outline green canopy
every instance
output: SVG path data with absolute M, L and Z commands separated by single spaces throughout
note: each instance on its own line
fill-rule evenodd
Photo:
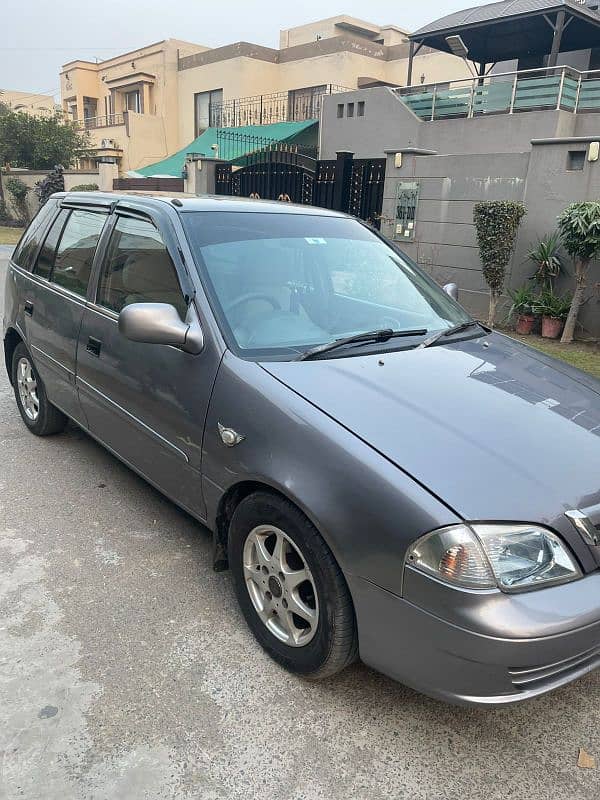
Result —
M 140 176 L 147 177 L 181 177 L 186 155 L 190 153 L 202 154 L 208 157 L 214 157 L 219 133 L 219 143 L 226 142 L 226 151 L 219 155 L 229 161 L 233 161 L 247 153 L 258 149 L 270 142 L 309 143 L 314 137 L 316 145 L 316 135 L 310 137 L 310 133 L 316 133 L 316 120 L 308 120 L 300 122 L 284 122 L 262 125 L 251 125 L 232 128 L 208 128 L 190 144 L 177 152 L 155 163 L 128 173 L 132 177 Z M 314 127 L 315 131 L 310 131 Z

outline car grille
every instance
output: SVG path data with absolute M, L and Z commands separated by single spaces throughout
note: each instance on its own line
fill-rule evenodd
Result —
M 578 672 L 585 672 L 600 667 L 600 645 L 592 649 L 567 659 L 554 663 L 527 669 L 509 668 L 509 674 L 514 686 L 521 690 L 530 690 L 542 687 L 546 684 L 550 684 L 562 679 L 568 679 L 571 674 L 574 678 Z

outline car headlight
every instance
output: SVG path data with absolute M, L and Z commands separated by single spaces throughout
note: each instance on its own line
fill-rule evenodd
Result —
M 451 526 L 434 531 L 424 536 L 412 545 L 407 554 L 406 564 L 448 583 L 471 589 L 487 589 L 498 588 L 506 592 L 530 589 L 569 581 L 581 577 L 581 571 L 567 547 L 553 532 L 536 525 L 500 523 L 479 524 Z

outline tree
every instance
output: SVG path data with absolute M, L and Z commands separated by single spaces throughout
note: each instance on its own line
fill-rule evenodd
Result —
M 561 343 L 569 343 L 573 341 L 575 328 L 580 308 L 584 300 L 588 269 L 591 261 L 600 256 L 600 202 L 596 201 L 571 203 L 559 216 L 558 221 L 559 229 L 564 247 L 574 260 L 575 270 L 575 290 L 561 339 Z
M 83 155 L 89 150 L 90 144 L 88 133 L 82 134 L 75 123 L 64 119 L 62 115 L 58 113 L 51 117 L 32 116 L 21 112 L 8 111 L 0 114 L 0 164 L 32 169 L 50 169 L 56 164 L 61 163 L 68 167 L 74 164 L 77 157 Z
M 474 204 L 473 218 L 476 230 L 484 278 L 490 290 L 488 324 L 492 328 L 494 324 L 497 304 L 504 287 L 506 272 L 514 247 L 519 226 L 523 217 L 527 213 L 523 203 L 510 201 L 483 201 Z

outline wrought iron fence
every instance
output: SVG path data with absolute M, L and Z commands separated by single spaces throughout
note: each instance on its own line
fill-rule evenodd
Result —
M 228 161 L 239 161 L 243 158 L 245 163 L 254 156 L 263 152 L 276 150 L 294 153 L 317 159 L 317 147 L 282 141 L 269 137 L 224 129 L 217 129 L 216 134 L 217 147 L 215 154 L 218 158 Z
M 328 84 L 308 90 L 294 90 L 239 98 L 218 103 L 213 103 L 210 108 L 209 123 L 211 127 L 238 127 L 248 125 L 262 125 L 288 121 L 303 121 L 319 118 L 323 96 L 352 90 L 339 85 Z
M 401 87 L 393 90 L 408 107 L 421 119 L 430 120 L 498 114 L 509 114 L 533 110 L 561 109 L 573 112 L 586 111 L 600 111 L 600 70 L 583 72 L 570 67 L 551 67 L 506 73 L 490 74 L 476 78 L 423 86 Z

